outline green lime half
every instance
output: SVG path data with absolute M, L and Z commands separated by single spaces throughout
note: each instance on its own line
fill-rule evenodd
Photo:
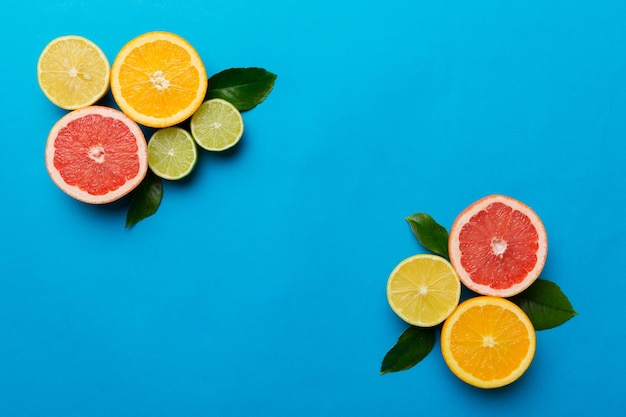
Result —
M 191 134 L 199 146 L 210 151 L 222 151 L 232 147 L 239 141 L 243 133 L 244 127 L 243 120 L 241 114 L 234 105 L 223 99 L 216 98 L 205 101 L 196 111 L 192 117 L 190 123 Z
M 189 132 L 179 127 L 167 127 L 169 128 L 159 129 L 153 134 L 148 143 L 148 164 L 151 170 L 158 176 L 165 179 L 172 180 L 180 179 L 186 176 L 191 172 L 195 165 L 197 160 L 197 150 L 195 142 Z

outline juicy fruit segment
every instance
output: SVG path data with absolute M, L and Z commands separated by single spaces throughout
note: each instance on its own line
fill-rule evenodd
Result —
M 191 132 L 198 145 L 207 150 L 212 151 L 223 151 L 237 144 L 243 134 L 244 127 L 242 115 L 236 107 L 226 100 L 216 98 L 205 101 L 192 116 L 190 124 Z
M 191 116 L 204 100 L 208 86 L 208 80 L 205 67 L 197 51 L 183 38 L 175 34 L 167 32 L 149 32 L 135 38 L 122 47 L 114 61 L 111 71 L 111 88 L 113 96 L 120 109 L 138 123 L 151 127 L 160 128 L 172 126 L 185 120 Z
M 442 322 L 449 316 L 459 303 L 461 287 L 459 278 L 449 262 L 442 257 L 428 254 L 420 254 L 405 259 L 396 266 L 390 275 L 387 285 L 387 297 L 392 310 L 401 318 L 409 324 L 422 327 L 432 327 Z
M 45 155 L 47 169 L 53 182 L 66 193 L 77 200 L 93 204 L 101 204 L 114 201 L 129 193 L 142 181 L 147 171 L 147 147 L 143 133 L 137 124 L 121 112 L 111 108 L 99 106 L 90 106 L 67 113 L 52 128 L 47 139 Z
M 186 176 L 191 172 L 195 165 L 197 160 L 197 151 L 195 142 L 191 136 L 186 130 L 179 127 L 171 127 L 158 130 L 153 134 L 148 143 L 148 163 L 151 170 L 157 175 L 162 178 L 172 180 L 180 179 Z
M 42 91 L 51 102 L 64 109 L 72 110 L 91 105 L 103 97 L 108 92 L 110 76 L 110 64 L 102 50 L 91 41 L 81 36 L 70 35 L 56 38 L 49 42 L 40 55 L 37 65 L 38 82 Z
M 492 195 L 483 198 L 472 204 L 459 215 L 451 227 L 449 239 L 449 253 L 450 259 L 462 282 L 470 289 L 480 294 L 507 297 L 520 293 L 536 280 L 544 267 L 547 254 L 547 235 L 542 222 L 535 212 L 528 206 L 512 198 L 500 195 Z
M 522 310 L 512 302 L 500 297 L 486 296 L 478 296 L 461 303 L 458 307 L 444 323 L 441 335 L 441 348 L 445 362 L 455 375 L 467 383 L 480 388 L 498 388 L 512 383 L 523 375 L 532 362 L 536 347 L 535 331 L 530 320 Z

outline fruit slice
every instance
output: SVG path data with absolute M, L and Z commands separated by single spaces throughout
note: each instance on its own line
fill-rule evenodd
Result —
M 70 35 L 56 38 L 49 43 L 41 53 L 37 64 L 38 82 L 42 91 L 51 102 L 64 109 L 71 110 L 91 105 L 95 103 L 105 95 L 109 87 L 110 65 L 105 55 L 100 48 L 91 41 L 81 36 Z
M 45 152 L 46 167 L 54 183 L 66 193 L 77 200 L 93 204 L 103 204 L 119 199 L 134 189 L 143 179 L 147 171 L 147 147 L 144 135 L 137 124 L 121 112 L 111 108 L 99 106 L 90 106 L 67 113 L 52 127 L 47 140 Z
M 480 294 L 507 297 L 520 293 L 534 282 L 540 274 L 545 264 L 547 253 L 547 236 L 542 221 L 530 207 L 514 199 L 501 195 L 492 195 L 483 198 L 466 208 L 456 219 L 451 228 L 449 238 L 449 257 L 462 282 L 470 289 Z
M 396 266 L 390 275 L 387 285 L 387 297 L 392 310 L 401 318 L 409 324 L 422 327 L 432 327 L 442 322 L 449 316 L 459 303 L 461 287 L 459 278 L 449 262 L 440 256 L 425 254 L 419 254 L 405 259 Z
M 138 123 L 151 127 L 160 128 L 172 126 L 185 120 L 191 116 L 204 100 L 208 85 L 208 80 L 205 67 L 197 51 L 184 38 L 169 32 L 149 32 L 135 38 L 122 47 L 114 61 L 111 71 L 111 88 L 113 96 L 120 109 Z
M 223 151 L 237 144 L 243 134 L 244 126 L 241 114 L 237 108 L 229 102 L 222 99 L 217 98 L 208 100 L 201 105 L 191 118 L 190 126 L 192 135 L 198 144 L 203 148 L 210 151 Z
M 533 359 L 536 346 L 535 331 L 530 320 L 520 308 L 510 301 L 500 297 L 486 296 L 477 296 L 462 302 L 444 323 L 441 335 L 441 347 L 444 360 L 454 374 L 467 383 L 480 388 L 495 388 L 504 386 L 515 381 L 526 371 Z
M 158 130 L 153 134 L 148 143 L 148 163 L 150 168 L 155 174 L 164 179 L 173 180 L 181 179 L 189 174 L 195 166 L 197 159 L 197 153 L 196 144 L 190 134 L 185 129 L 178 127 L 170 127 Z

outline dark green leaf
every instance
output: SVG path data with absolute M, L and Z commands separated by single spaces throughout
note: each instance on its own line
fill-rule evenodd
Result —
M 448 233 L 446 229 L 440 225 L 429 215 L 425 213 L 417 213 L 406 218 L 413 232 L 423 246 L 427 249 L 448 259 Z
M 221 98 L 233 104 L 239 111 L 243 111 L 251 109 L 265 100 L 273 88 L 276 77 L 276 75 L 261 68 L 250 67 L 246 68 L 234 68 L 228 69 L 214 75 L 209 78 L 209 86 L 206 98 Z
M 512 301 L 521 307 L 528 316 L 536 330 L 543 330 L 553 328 L 562 324 L 577 314 L 570 302 L 558 285 L 553 282 L 543 279 L 537 279 L 532 285 L 521 293 L 511 298 Z
M 126 223 L 125 227 L 127 228 L 152 215 L 156 212 L 162 200 L 163 190 L 162 180 L 148 169 L 147 175 L 137 188 L 132 193 L 130 204 L 127 214 Z
M 401 334 L 397 342 L 389 351 L 385 356 L 382 362 L 380 373 L 383 374 L 390 372 L 396 372 L 406 370 L 414 366 L 427 356 L 433 348 L 435 341 L 435 330 L 433 327 L 429 328 L 423 328 L 411 326 Z

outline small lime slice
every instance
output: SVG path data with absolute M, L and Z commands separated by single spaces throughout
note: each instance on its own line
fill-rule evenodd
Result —
M 148 164 L 151 170 L 158 176 L 165 179 L 172 180 L 180 179 L 186 176 L 191 172 L 195 165 L 197 160 L 197 151 L 195 142 L 189 132 L 182 128 L 178 127 L 170 127 L 158 130 L 153 134 L 148 143 Z
M 223 99 L 215 98 L 204 102 L 193 115 L 190 122 L 191 134 L 199 146 L 210 151 L 223 151 L 237 144 L 241 137 L 244 129 L 243 120 L 241 114 L 234 105 Z

